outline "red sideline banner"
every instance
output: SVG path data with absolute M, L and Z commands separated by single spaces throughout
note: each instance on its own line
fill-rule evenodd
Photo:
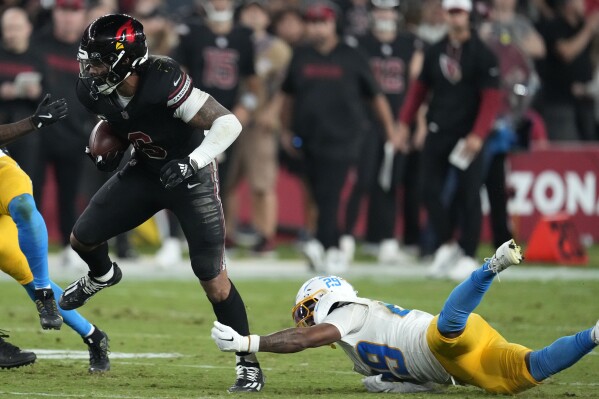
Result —
M 599 242 L 599 145 L 578 145 L 551 146 L 551 148 L 523 153 L 511 154 L 508 159 L 507 185 L 513 192 L 513 196 L 508 202 L 508 210 L 514 225 L 514 233 L 520 240 L 527 241 L 539 220 L 544 216 L 550 217 L 559 214 L 568 215 L 580 236 L 593 239 L 594 242 Z

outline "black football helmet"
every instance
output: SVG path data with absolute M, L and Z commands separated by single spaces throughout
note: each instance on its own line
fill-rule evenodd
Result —
M 97 99 L 98 94 L 108 95 L 126 78 L 148 59 L 148 50 L 142 24 L 131 16 L 123 14 L 110 14 L 101 17 L 92 22 L 86 29 L 82 37 L 78 53 L 78 60 L 80 64 L 80 78 L 90 89 L 91 96 Z M 90 71 L 91 66 L 100 67 L 106 71 L 100 75 L 91 76 Z

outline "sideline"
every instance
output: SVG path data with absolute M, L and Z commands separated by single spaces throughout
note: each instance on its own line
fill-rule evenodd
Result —
M 299 260 L 281 260 L 269 258 L 227 259 L 227 268 L 231 277 L 235 279 L 272 279 L 305 280 L 315 275 L 315 272 L 309 270 L 305 261 Z M 599 269 L 593 268 L 556 266 L 515 266 L 502 273 L 500 279 L 521 281 L 582 280 L 599 281 Z M 190 280 L 195 279 L 189 263 L 187 259 L 165 268 L 158 265 L 152 256 L 141 256 L 134 261 L 115 259 L 119 266 L 128 277 L 133 277 L 139 280 Z M 425 280 L 428 263 L 420 263 L 416 261 L 407 264 L 394 265 L 371 263 L 355 263 L 351 265 L 347 273 L 342 274 L 350 278 L 399 278 L 417 280 Z M 61 264 L 60 256 L 52 253 L 49 257 L 50 276 L 56 281 L 69 281 L 79 278 L 87 272 L 87 267 L 83 264 L 76 267 L 66 267 Z M 12 280 L 8 275 L 0 273 L 0 281 Z

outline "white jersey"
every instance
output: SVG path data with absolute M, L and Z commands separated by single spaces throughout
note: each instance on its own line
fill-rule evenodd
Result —
M 417 310 L 408 310 L 392 305 L 364 298 L 357 298 L 342 306 L 337 308 L 325 317 L 321 322 L 335 325 L 343 337 L 337 342 L 344 350 L 353 362 L 355 371 L 365 376 L 383 374 L 386 379 L 398 381 L 431 382 L 446 384 L 452 379 L 431 352 L 427 344 L 426 333 L 433 315 Z

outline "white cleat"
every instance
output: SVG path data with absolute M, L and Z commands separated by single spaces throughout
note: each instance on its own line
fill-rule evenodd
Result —
M 504 270 L 513 265 L 519 264 L 523 261 L 523 257 L 520 246 L 518 246 L 512 238 L 499 247 L 491 258 L 485 258 L 485 261 L 488 262 L 488 270 L 493 272 L 496 274 Z
M 592 338 L 595 343 L 595 344 L 599 345 L 599 321 L 597 321 L 597 323 L 593 329 L 591 335 Z

